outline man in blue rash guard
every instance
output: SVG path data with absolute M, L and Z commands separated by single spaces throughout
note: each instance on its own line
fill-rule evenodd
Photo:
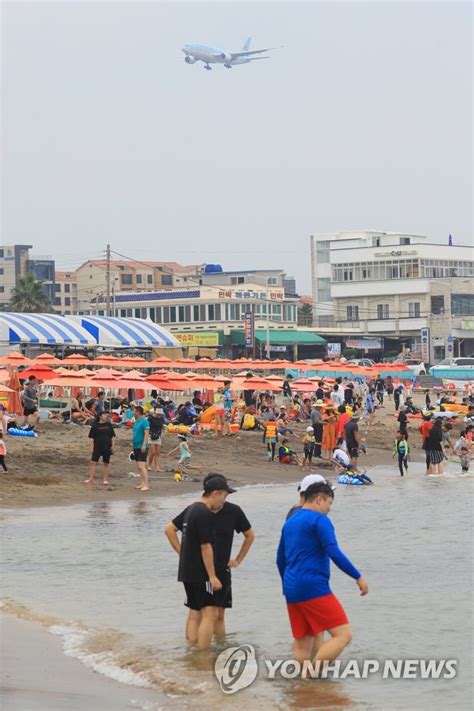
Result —
M 338 546 L 333 525 L 328 517 L 334 497 L 332 488 L 324 483 L 315 483 L 308 487 L 304 494 L 305 502 L 300 510 L 295 512 L 286 522 L 283 528 L 277 554 L 277 563 L 282 580 L 294 642 L 293 647 L 294 659 L 301 661 L 314 657 L 314 662 L 333 661 L 351 641 L 352 635 L 348 619 L 342 605 L 329 589 L 330 559 L 344 572 L 355 580 L 363 596 L 368 593 L 367 583 Z M 330 632 L 330 639 L 324 640 L 324 631 Z

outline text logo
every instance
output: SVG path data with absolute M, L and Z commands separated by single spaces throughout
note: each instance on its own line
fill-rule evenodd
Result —
M 246 644 L 238 647 L 232 647 L 227 649 L 220 653 L 216 660 L 214 670 L 220 685 L 221 691 L 226 694 L 233 694 L 251 685 L 256 678 L 258 671 L 258 666 L 254 647 L 250 645 Z

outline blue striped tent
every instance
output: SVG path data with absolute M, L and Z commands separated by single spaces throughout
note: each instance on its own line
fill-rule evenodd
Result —
M 90 333 L 79 324 L 69 320 L 65 317 L 57 314 L 19 313 L 7 312 L 0 312 L 0 343 L 5 345 L 24 344 L 59 345 L 84 346 L 96 346 L 96 341 Z
M 131 347 L 136 348 L 165 347 L 181 347 L 180 342 L 169 332 L 161 326 L 148 320 L 133 318 L 125 318 L 101 316 L 67 316 L 69 321 L 78 323 L 93 337 L 96 344 L 103 347 Z

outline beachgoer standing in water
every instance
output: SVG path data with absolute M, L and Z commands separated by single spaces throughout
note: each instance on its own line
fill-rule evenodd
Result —
M 83 483 L 90 484 L 95 483 L 95 474 L 98 461 L 102 457 L 103 465 L 103 485 L 108 485 L 109 469 L 110 458 L 113 453 L 113 444 L 115 436 L 115 431 L 105 411 L 101 411 L 103 412 L 97 417 L 96 422 L 92 425 L 88 436 L 91 441 L 91 457 L 88 478 Z
M 207 478 L 201 498 L 185 510 L 182 522 L 182 535 L 179 549 L 175 539 L 177 526 L 172 523 L 167 525 L 166 532 L 172 546 L 179 554 L 178 581 L 183 583 L 186 594 L 186 605 L 192 612 L 186 623 L 186 638 L 192 644 L 196 644 L 202 649 L 207 649 L 210 645 L 218 618 L 218 608 L 223 606 L 223 597 L 219 594 L 223 589 L 223 585 L 216 573 L 214 548 L 216 544 L 215 523 L 214 513 L 222 509 L 228 494 L 236 492 L 228 484 L 225 478 L 220 475 Z
M 352 634 L 348 619 L 342 605 L 329 589 L 330 559 L 344 572 L 355 580 L 363 596 L 368 593 L 368 585 L 360 573 L 338 547 L 333 525 L 328 516 L 334 497 L 334 492 L 328 484 L 316 483 L 306 489 L 302 508 L 289 517 L 283 527 L 277 555 L 277 563 L 282 580 L 294 642 L 293 649 L 293 658 L 301 662 L 314 657 L 314 662 L 330 662 L 338 657 L 351 640 Z M 332 639 L 324 640 L 326 630 Z
M 218 511 L 214 511 L 214 522 L 216 541 L 214 547 L 215 572 L 222 584 L 222 590 L 214 594 L 217 605 L 217 618 L 214 628 L 215 635 L 221 637 L 225 635 L 225 610 L 232 607 L 232 590 L 231 569 L 236 568 L 242 563 L 253 542 L 255 535 L 245 514 L 240 507 L 225 500 L 223 505 Z M 181 547 L 177 532 L 183 531 L 184 521 L 189 506 L 170 522 L 166 528 L 165 532 L 173 549 L 180 555 Z M 186 627 L 188 640 L 197 640 L 198 629 L 202 619 L 201 611 L 190 608 Z M 203 484 L 205 492 L 208 486 L 227 484 L 227 479 L 221 475 L 215 474 L 210 474 L 205 477 Z M 237 555 L 232 560 L 231 556 L 234 532 L 242 533 L 244 537 L 242 545 Z
M 148 480 L 148 473 L 146 465 L 147 459 L 147 451 L 149 435 L 149 424 L 148 420 L 144 415 L 143 407 L 137 405 L 134 409 L 135 421 L 133 425 L 133 431 L 132 440 L 133 452 L 137 468 L 140 475 L 140 484 L 136 488 L 142 491 L 149 491 Z

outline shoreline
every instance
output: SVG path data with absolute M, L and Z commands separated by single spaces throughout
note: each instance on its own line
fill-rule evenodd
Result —
M 2 682 L 0 692 L 0 706 L 3 711 L 42 711 L 46 709 L 50 711 L 81 711 L 86 708 L 104 711 L 124 711 L 128 709 L 162 709 L 166 699 L 157 689 L 147 689 L 126 685 L 113 680 L 88 668 L 79 660 L 65 654 L 61 638 L 52 634 L 40 623 L 23 619 L 0 609 L 0 627 L 2 634 Z

